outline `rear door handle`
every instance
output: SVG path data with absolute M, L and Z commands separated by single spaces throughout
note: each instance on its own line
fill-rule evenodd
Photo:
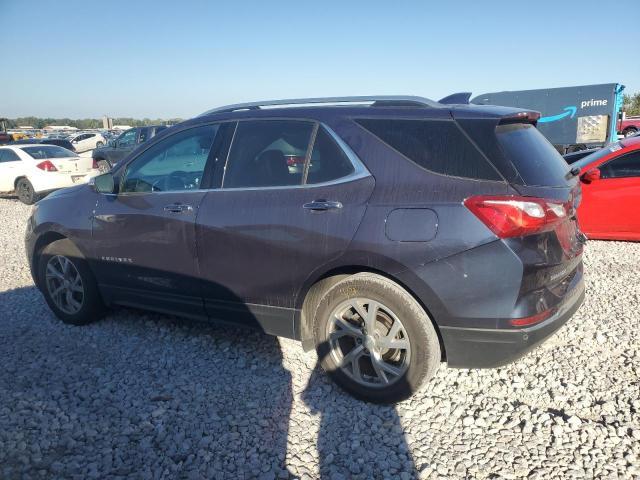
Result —
M 335 201 L 320 200 L 316 200 L 311 202 L 303 204 L 304 209 L 315 211 L 323 211 L 335 209 L 341 209 L 343 206 L 341 202 Z
M 164 207 L 164 211 L 172 213 L 177 213 L 192 212 L 194 208 L 190 205 L 189 205 L 177 203 L 175 204 L 168 205 Z

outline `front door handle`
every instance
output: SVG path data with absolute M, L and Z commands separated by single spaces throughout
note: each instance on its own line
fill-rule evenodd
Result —
M 177 213 L 192 212 L 194 208 L 190 205 L 189 205 L 177 203 L 175 204 L 168 205 L 164 207 L 164 211 L 172 213 Z
M 335 201 L 328 201 L 323 199 L 321 200 L 315 200 L 311 202 L 303 204 L 303 208 L 314 211 L 325 211 L 335 209 L 341 209 L 343 206 L 341 202 Z

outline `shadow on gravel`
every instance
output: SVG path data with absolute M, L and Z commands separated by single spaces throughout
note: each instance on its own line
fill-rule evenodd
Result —
M 0 478 L 272 478 L 287 478 L 291 476 L 285 464 L 292 397 L 291 374 L 282 366 L 282 354 L 278 339 L 245 329 L 219 327 L 160 315 L 136 313 L 130 310 L 117 310 L 101 321 L 85 327 L 67 326 L 55 319 L 35 287 L 0 292 L 0 357 L 3 363 L 0 374 Z
M 398 413 L 393 405 L 380 405 L 357 400 L 349 395 L 332 382 L 323 370 L 320 358 L 315 367 L 303 396 L 305 402 L 313 413 L 319 413 L 321 417 L 317 445 L 321 478 L 333 480 L 355 478 L 395 478 L 410 479 L 417 478 L 418 474 L 404 434 Z

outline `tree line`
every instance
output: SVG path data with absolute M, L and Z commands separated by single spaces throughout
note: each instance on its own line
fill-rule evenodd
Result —
M 633 116 L 640 115 L 640 92 L 637 92 L 633 94 L 624 94 L 624 109 L 628 117 L 629 116 Z
M 27 117 L 21 117 L 13 119 L 7 119 L 7 128 L 16 128 L 20 126 L 30 126 L 37 129 L 41 129 L 50 125 L 75 127 L 79 129 L 90 129 L 103 128 L 103 124 L 102 119 L 89 118 L 85 119 L 55 118 L 42 118 L 29 116 Z M 164 119 L 148 119 L 150 118 L 138 119 L 122 117 L 120 118 L 113 118 L 113 125 L 123 125 L 136 126 L 174 124 L 183 120 L 178 118 Z

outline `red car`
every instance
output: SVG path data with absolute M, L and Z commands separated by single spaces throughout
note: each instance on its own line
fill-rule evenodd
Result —
M 581 229 L 590 239 L 600 239 L 640 241 L 640 137 L 630 137 L 594 152 L 570 166 L 580 168 L 580 176 L 582 183 L 582 201 L 578 209 L 578 218 Z

